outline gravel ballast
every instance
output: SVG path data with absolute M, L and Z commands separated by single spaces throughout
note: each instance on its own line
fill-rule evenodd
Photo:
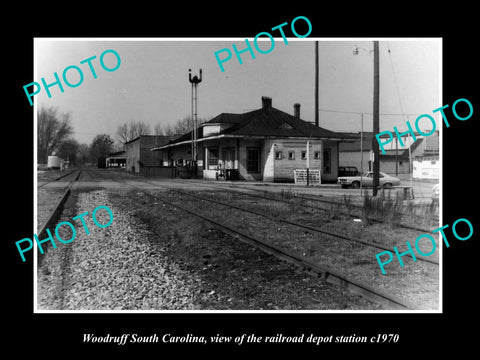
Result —
M 198 280 L 182 271 L 173 263 L 167 261 L 162 255 L 162 248 L 157 246 L 154 250 L 149 244 L 148 238 L 155 236 L 140 222 L 124 211 L 120 211 L 111 204 L 105 191 L 95 191 L 88 193 L 79 193 L 77 201 L 77 215 L 88 210 L 89 214 L 85 219 L 90 234 L 87 235 L 79 219 L 74 222 L 76 229 L 76 238 L 70 244 L 59 244 L 57 249 L 49 249 L 43 261 L 42 268 L 38 273 L 38 309 L 109 310 L 166 309 L 195 309 L 191 297 L 192 289 Z M 91 217 L 92 212 L 98 205 L 110 207 L 113 213 L 113 222 L 109 227 L 100 228 L 95 225 Z M 108 212 L 99 210 L 96 214 L 97 221 L 101 224 L 108 224 L 109 218 Z M 64 235 L 65 240 L 71 237 L 70 233 Z

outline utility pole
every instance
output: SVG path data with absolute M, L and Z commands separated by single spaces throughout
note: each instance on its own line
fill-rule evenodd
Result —
M 319 65 L 318 52 L 318 41 L 315 41 L 315 126 L 319 127 L 319 68 L 318 63 Z M 310 136 L 307 142 L 307 147 L 306 151 L 307 159 L 307 188 L 309 185 L 309 156 Z
M 319 127 L 319 68 L 318 49 L 318 41 L 315 41 L 315 125 Z
M 378 40 L 373 42 L 374 48 L 374 78 L 373 111 L 373 133 L 374 135 L 379 133 L 379 44 Z M 373 196 L 377 195 L 379 184 L 379 172 L 380 168 L 379 157 L 379 145 L 377 141 L 375 135 L 372 139 L 372 146 L 374 155 L 373 168 Z
M 395 173 L 397 177 L 398 175 L 398 139 L 399 138 L 395 137 Z
M 363 118 L 363 113 L 361 113 L 361 133 L 360 150 L 361 155 L 360 164 L 361 169 L 360 170 L 360 196 L 362 196 L 363 178 Z
M 310 155 L 309 151 L 310 143 L 310 135 L 307 141 L 306 150 L 306 167 L 307 169 L 306 173 L 307 177 L 307 188 L 309 185 L 309 168 L 310 164 L 309 159 Z

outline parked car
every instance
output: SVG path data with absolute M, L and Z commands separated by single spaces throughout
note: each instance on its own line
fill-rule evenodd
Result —
M 362 180 L 362 187 L 373 187 L 373 171 L 368 171 L 363 173 L 363 175 L 338 177 L 337 182 L 339 184 L 344 188 L 347 187 L 358 188 L 360 187 L 360 183 Z M 386 174 L 380 171 L 379 176 L 379 186 L 387 188 L 387 187 L 396 186 L 400 185 L 400 179 Z
M 353 166 L 339 166 L 338 169 L 338 175 L 339 177 L 350 176 L 354 176 L 359 175 L 359 172 L 357 168 Z

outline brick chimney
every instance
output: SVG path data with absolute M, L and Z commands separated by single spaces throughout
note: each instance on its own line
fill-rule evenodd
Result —
M 270 97 L 262 96 L 262 109 L 272 108 L 272 99 Z
M 294 115 L 296 118 L 300 118 L 300 106 L 302 106 L 298 103 L 296 103 L 293 105 L 294 109 Z

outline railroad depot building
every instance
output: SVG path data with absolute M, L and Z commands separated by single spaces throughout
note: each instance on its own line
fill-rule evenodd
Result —
M 198 167 L 198 177 L 215 179 L 218 167 L 234 170 L 240 180 L 250 180 L 274 182 L 294 182 L 294 169 L 306 169 L 308 155 L 310 170 L 320 170 L 321 182 L 335 182 L 338 175 L 339 155 L 338 148 L 341 141 L 357 141 L 360 137 L 355 134 L 334 132 L 314 125 L 300 118 L 300 104 L 294 104 L 294 116 L 272 107 L 272 98 L 262 96 L 262 108 L 241 114 L 222 113 L 199 126 L 197 131 Z M 182 166 L 190 164 L 192 148 L 192 133 L 190 132 L 162 146 L 154 147 L 151 151 L 163 153 L 170 164 Z M 309 144 L 309 151 L 307 151 L 307 140 Z

